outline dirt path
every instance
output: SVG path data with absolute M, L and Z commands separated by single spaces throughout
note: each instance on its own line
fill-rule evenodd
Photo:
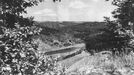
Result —
M 45 52 L 46 55 L 50 55 L 57 54 L 65 53 L 75 51 L 81 49 L 81 48 L 86 46 L 85 45 L 84 43 L 80 43 L 82 44 L 77 44 L 72 46 L 59 48 L 55 49 L 50 50 L 52 51 Z

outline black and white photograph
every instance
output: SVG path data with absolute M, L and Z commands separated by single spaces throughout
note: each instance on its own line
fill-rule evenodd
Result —
M 0 0 L 0 75 L 134 75 L 134 0 Z

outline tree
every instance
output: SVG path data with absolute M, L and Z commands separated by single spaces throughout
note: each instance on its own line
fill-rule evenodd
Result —
M 1 9 L 0 14 L 0 19 L 2 23 L 0 26 L 0 28 L 2 31 L 2 33 L 0 35 L 0 75 L 42 75 L 46 73 L 56 73 L 58 72 L 56 68 L 57 67 L 56 62 L 57 61 L 55 58 L 51 57 L 47 57 L 43 54 L 38 50 L 38 46 L 34 40 L 31 38 L 36 35 L 37 35 L 41 32 L 41 28 L 36 27 L 34 22 L 33 19 L 34 18 L 25 18 L 20 14 L 25 13 L 26 13 L 26 8 L 38 5 L 38 3 L 44 1 L 42 0 L 0 0 L 0 5 Z
M 7 0 L 0 0 L 0 10 L 1 10 L 0 14 L 1 12 L 0 16 L 0 20 L 2 20 L 4 24 L 2 24 L 7 26 L 5 27 L 8 27 L 13 28 L 15 23 L 19 23 L 21 25 L 26 25 L 24 24 L 26 20 L 27 24 L 28 22 L 28 25 L 31 25 L 31 22 L 30 24 L 28 19 L 27 21 L 28 18 L 25 18 L 20 14 L 25 13 L 26 14 L 27 13 L 26 8 L 34 6 L 40 4 L 38 3 L 45 1 L 43 0 L 9 0 L 11 1 Z M 60 0 L 53 0 L 54 2 L 58 1 L 62 1 Z
M 61 2 L 61 0 L 53 0 L 54 2 L 58 1 Z
M 120 38 L 117 40 L 119 41 L 115 44 L 117 47 L 116 46 L 117 50 L 118 51 L 119 51 L 123 53 L 128 52 L 128 53 L 133 50 L 133 44 L 132 43 L 134 36 L 133 31 L 134 33 L 134 1 L 132 0 L 113 0 L 112 3 L 113 5 L 117 6 L 117 9 L 112 12 L 113 16 L 116 20 L 112 22 L 112 21 L 107 20 L 107 23 L 113 23 L 115 24 L 113 28 L 111 28 L 115 30 L 111 32 L 116 33 L 117 33 L 119 34 L 115 36 Z M 109 24 L 108 29 L 109 30 L 111 31 L 110 28 L 113 24 Z M 132 49 L 125 49 L 127 48 L 132 48 Z
M 86 43 L 87 47 L 87 48 L 89 52 L 94 53 L 90 50 L 95 50 L 96 52 L 96 50 L 100 51 L 105 50 L 109 50 L 113 52 L 113 54 L 117 54 L 115 53 L 118 52 L 118 54 L 127 53 L 131 52 L 133 49 L 132 41 L 134 37 L 133 32 L 134 26 L 133 28 L 134 20 L 134 1 L 132 0 L 113 0 L 112 3 L 113 5 L 117 6 L 117 9 L 116 9 L 112 12 L 113 16 L 115 19 L 116 20 L 111 21 L 109 18 L 105 17 L 106 21 L 105 19 L 107 27 L 102 31 L 102 34 L 99 34 L 95 36 L 91 37 L 88 39 L 86 39 L 87 45 Z
M 115 0 L 111 3 L 114 5 L 118 7 L 115 11 L 112 12 L 114 16 L 114 18 L 116 18 L 118 23 L 123 27 L 121 28 L 127 29 L 125 30 L 129 30 L 133 28 L 130 26 L 133 26 L 134 22 L 134 1 L 132 0 Z
M 25 21 L 30 21 L 26 19 L 29 19 L 27 18 L 22 18 L 24 17 L 20 14 L 24 13 L 28 13 L 26 12 L 26 8 L 31 7 L 37 5 L 39 4 L 37 3 L 44 1 L 42 0 L 9 0 L 11 1 L 7 0 L 0 0 L 0 2 L 1 10 L 2 10 L 0 15 L 1 17 L 0 18 L 3 22 L 3 26 L 4 25 L 7 27 L 11 28 L 15 27 L 15 25 L 14 27 L 15 23 L 19 23 L 21 25 L 25 25 L 24 22 Z

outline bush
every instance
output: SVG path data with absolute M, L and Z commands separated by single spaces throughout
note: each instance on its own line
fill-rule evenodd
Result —
M 30 26 L 20 27 L 20 25 L 16 24 L 16 28 L 8 28 L 2 27 L 4 34 L 1 35 L 0 40 L 0 75 L 20 75 L 41 75 L 47 73 L 51 74 L 52 72 L 56 74 L 60 70 L 57 70 L 58 65 L 57 64 L 57 59 L 53 57 L 47 57 L 38 50 L 38 46 L 34 41 L 32 38 L 32 36 L 39 34 L 39 33 L 41 30 L 42 29 L 35 27 L 37 26 Z

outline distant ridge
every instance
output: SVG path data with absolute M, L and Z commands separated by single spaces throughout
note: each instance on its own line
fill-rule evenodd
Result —
M 86 26 L 89 25 L 87 26 L 91 25 L 89 26 L 96 25 L 101 25 L 105 23 L 103 22 L 90 22 L 78 21 L 79 22 L 75 21 L 61 21 L 63 22 L 55 21 L 46 21 L 42 22 L 38 22 L 39 24 L 40 25 L 44 27 L 55 28 L 53 29 L 58 29 L 62 27 L 69 27 L 67 26 L 71 27 L 74 26 L 78 26 L 78 27 L 82 25 L 84 25 L 84 28 L 86 24 Z

